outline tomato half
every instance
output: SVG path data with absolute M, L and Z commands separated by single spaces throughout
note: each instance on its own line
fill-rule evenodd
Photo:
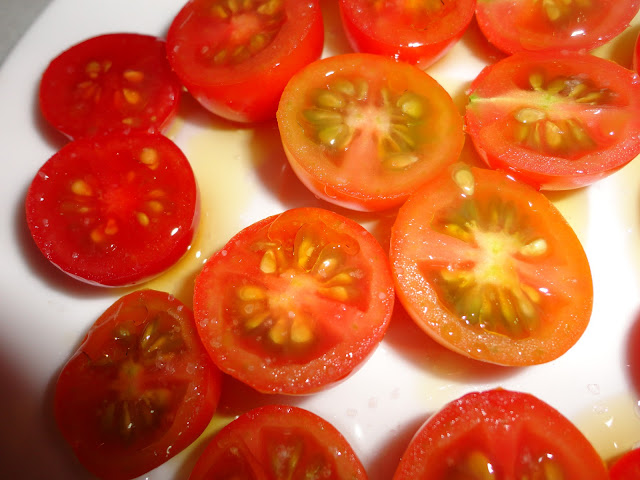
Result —
M 279 129 L 286 154 L 293 170 L 301 181 L 317 196 L 327 201 L 350 209 L 370 211 L 388 209 L 399 205 L 415 190 L 447 165 L 458 159 L 464 142 L 462 117 L 448 93 L 428 74 L 414 66 L 377 55 L 356 53 L 333 56 L 314 62 L 293 77 L 283 93 L 277 115 Z
M 474 17 L 476 0 L 430 0 L 421 2 L 401 0 L 340 0 L 339 4 L 342 22 L 347 37 L 353 49 L 357 51 L 383 55 L 418 65 L 422 68 L 429 66 L 444 55 L 460 39 Z
M 116 131 L 163 131 L 177 112 L 182 87 L 178 79 L 173 73 L 167 60 L 165 42 L 153 36 L 130 33 L 114 33 L 92 37 L 73 46 L 59 55 L 48 65 L 41 79 L 39 94 L 40 109 L 45 119 L 58 130 L 71 138 L 76 138 Z
M 536 0 L 477 0 L 476 17 L 481 30 L 489 41 L 504 52 L 513 53 L 524 50 L 553 52 L 562 51 L 589 51 L 609 41 L 621 33 L 628 27 L 640 8 L 640 0 L 600 0 L 596 1 Z
M 101 286 L 121 286 L 138 283 L 162 272 L 177 261 L 188 249 L 199 219 L 199 206 L 196 182 L 189 162 L 177 145 L 161 134 L 134 133 L 128 134 L 116 133 L 72 141 L 65 145 L 42 166 L 31 183 L 26 198 L 26 220 L 36 244 L 45 257 L 64 272 L 79 280 Z
M 168 460 L 193 442 L 207 427 L 217 407 L 221 385 L 221 374 L 211 361 L 197 334 L 191 310 L 170 294 L 152 290 L 140 290 L 120 298 L 101 315 L 91 328 L 80 346 L 62 370 L 56 384 L 54 399 L 54 414 L 60 430 L 82 464 L 101 479 L 113 480 L 133 478 L 147 472 Z
M 303 66 L 319 58 L 324 46 L 324 27 L 321 11 L 317 0 L 302 1 L 298 0 L 189 0 L 175 17 L 168 32 L 167 47 L 169 62 L 190 93 L 206 108 L 215 114 L 237 122 L 258 122 L 274 118 L 280 96 L 289 78 Z
M 207 262 L 195 282 L 194 311 L 199 332 L 214 361 L 223 371 L 262 392 L 292 394 L 311 393 L 344 378 L 358 366 L 379 343 L 388 327 L 395 299 L 389 263 L 385 253 L 372 235 L 356 222 L 330 211 L 316 208 L 298 208 L 262 220 L 242 230 Z
M 499 389 L 470 393 L 447 404 L 420 427 L 402 457 L 392 480 L 419 480 L 506 479 L 607 480 L 608 476 L 604 463 L 586 437 L 565 417 L 551 406 L 531 394 Z
M 640 480 L 640 448 L 633 449 L 614 462 L 609 471 L 610 480 Z
M 586 329 L 592 310 L 593 289 L 589 263 L 580 242 L 568 223 L 544 195 L 500 172 L 456 165 L 416 193 L 402 206 L 392 227 L 390 254 L 398 297 L 417 325 L 438 342 L 454 351 L 478 360 L 504 365 L 519 366 L 543 363 L 555 359 L 571 347 Z
M 586 54 L 570 53 L 524 53 L 510 56 L 484 69 L 471 85 L 465 119 L 468 133 L 480 155 L 490 167 L 504 170 L 540 189 L 570 189 L 587 185 L 603 178 L 618 170 L 640 154 L 640 79 L 637 74 L 611 61 Z

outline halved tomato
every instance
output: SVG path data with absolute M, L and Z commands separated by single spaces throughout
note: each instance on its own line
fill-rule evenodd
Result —
M 637 448 L 628 452 L 614 462 L 609 471 L 610 480 L 640 480 L 640 448 Z
M 173 73 L 167 60 L 164 40 L 152 36 L 130 33 L 112 33 L 89 38 L 73 46 L 56 57 L 48 66 L 42 76 L 39 93 L 40 109 L 45 119 L 58 130 L 72 139 L 105 133 L 136 130 L 143 131 L 163 131 L 177 112 L 182 87 L 178 79 Z
M 470 393 L 447 404 L 420 427 L 402 457 L 392 480 L 532 479 L 577 480 L 608 480 L 607 471 L 603 462 L 594 448 L 582 433 L 570 421 L 554 408 L 531 394 L 500 389 Z
M 395 298 L 389 263 L 383 250 L 374 237 L 359 224 L 334 212 L 316 208 L 298 208 L 262 220 L 242 230 L 207 262 L 195 282 L 194 311 L 199 332 L 215 363 L 225 372 L 261 392 L 291 394 L 311 393 L 346 377 L 369 355 L 382 339 L 390 321 Z
M 462 117 L 447 91 L 425 72 L 414 66 L 377 55 L 354 53 L 334 56 L 317 61 L 302 70 L 293 77 L 283 93 L 277 115 L 279 129 L 286 154 L 293 170 L 301 181 L 317 196 L 327 201 L 350 209 L 370 211 L 387 209 L 398 206 L 414 191 L 445 167 L 458 159 L 464 142 Z
M 538 53 L 524 52 L 513 55 L 485 68 L 471 84 L 465 119 L 468 133 L 480 155 L 490 167 L 504 170 L 540 189 L 570 189 L 587 185 L 603 178 L 618 170 L 640 154 L 640 78 L 637 74 L 611 61 L 590 55 L 577 53 Z
M 274 118 L 280 96 L 289 78 L 302 67 L 320 57 L 324 46 L 324 24 L 318 0 L 189 0 L 173 20 L 167 36 L 167 51 L 170 64 L 188 90 L 205 108 L 224 118 L 240 122 L 258 122 Z
M 402 206 L 392 227 L 390 254 L 398 298 L 417 325 L 438 342 L 454 351 L 481 361 L 512 366 L 532 365 L 550 361 L 567 351 L 582 335 L 590 319 L 593 295 L 592 279 L 587 258 L 575 233 L 559 212 L 544 195 L 500 172 L 469 167 L 461 164 L 451 168 L 417 192 Z
M 31 183 L 26 198 L 26 220 L 36 244 L 45 257 L 61 270 L 80 281 L 102 286 L 122 286 L 142 282 L 162 272 L 181 258 L 190 245 L 199 219 L 199 205 L 196 181 L 188 160 L 176 144 L 161 134 L 133 133 L 113 133 L 74 141 L 65 145 L 42 166 Z
M 144 474 L 168 460 L 193 442 L 207 427 L 216 409 L 220 395 L 222 376 L 210 359 L 197 334 L 191 310 L 170 294 L 152 290 L 140 290 L 120 298 L 103 313 L 90 329 L 82 343 L 62 370 L 56 384 L 54 403 L 55 418 L 60 430 L 82 464 L 101 479 L 124 480 Z

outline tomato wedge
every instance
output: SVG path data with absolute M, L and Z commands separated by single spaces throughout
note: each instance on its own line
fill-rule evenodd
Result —
M 591 315 L 593 296 L 592 280 L 588 261 L 580 242 L 567 222 L 544 195 L 498 171 L 475 168 L 460 164 L 453 167 L 413 195 L 400 209 L 391 232 L 390 256 L 398 297 L 416 324 L 442 345 L 474 359 L 503 365 L 520 366 L 543 363 L 555 359 L 575 344 L 586 328 Z
M 448 93 L 431 76 L 414 66 L 377 55 L 354 53 L 334 56 L 314 62 L 293 77 L 283 93 L 277 115 L 278 125 L 286 155 L 295 174 L 316 196 L 337 205 L 356 210 L 372 211 L 388 209 L 400 205 L 410 194 L 445 167 L 458 159 L 464 142 L 462 117 Z
M 640 480 L 640 448 L 633 449 L 614 462 L 609 471 L 610 480 Z
M 199 205 L 196 181 L 189 162 L 177 145 L 161 134 L 134 133 L 113 133 L 74 141 L 65 145 L 42 166 L 31 183 L 26 198 L 26 220 L 36 244 L 45 257 L 61 270 L 79 280 L 99 286 L 122 286 L 142 282 L 162 272 L 179 260 L 188 249 L 199 219 Z
M 144 474 L 171 458 L 193 442 L 207 427 L 216 409 L 220 395 L 222 376 L 210 359 L 197 334 L 191 310 L 170 294 L 153 290 L 140 290 L 119 298 L 98 319 L 90 329 L 82 343 L 62 370 L 56 384 L 54 399 L 54 414 L 60 430 L 82 464 L 92 473 L 105 480 L 125 480 Z
M 195 282 L 194 309 L 198 330 L 215 363 L 225 372 L 261 392 L 291 394 L 311 393 L 342 379 L 354 370 L 380 342 L 389 324 L 395 298 L 390 269 L 386 255 L 374 237 L 356 222 L 330 211 L 316 208 L 298 208 L 262 220 L 242 230 L 207 262 Z
M 392 480 L 517 479 L 608 480 L 607 471 L 602 460 L 588 440 L 569 420 L 551 406 L 531 394 L 499 389 L 470 393 L 447 404 L 420 427 L 402 457 Z
M 163 131 L 174 117 L 178 109 L 182 86 L 172 71 L 166 57 L 166 49 L 164 41 L 153 36 L 130 33 L 112 33 L 89 38 L 71 47 L 52 60 L 42 75 L 39 93 L 40 108 L 45 120 L 71 139 L 118 131 Z
M 468 133 L 480 155 L 490 167 L 504 170 L 540 189 L 556 190 L 578 188 L 595 182 L 618 170 L 640 154 L 640 79 L 637 74 L 611 61 L 586 54 L 572 53 L 535 53 L 525 52 L 512 55 L 484 69 L 471 85 L 465 119 Z
M 274 118 L 280 96 L 289 78 L 303 66 L 319 58 L 324 46 L 324 26 L 321 11 L 317 0 L 302 1 L 298 0 L 189 0 L 173 20 L 167 36 L 167 51 L 170 64 L 188 90 L 205 108 L 222 117 L 236 122 L 259 122 Z

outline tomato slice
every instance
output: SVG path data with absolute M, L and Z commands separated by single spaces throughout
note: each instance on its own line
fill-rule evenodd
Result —
M 476 0 L 432 0 L 422 1 L 390 0 L 340 0 L 339 6 L 344 30 L 353 49 L 357 51 L 389 56 L 395 59 L 419 65 L 422 69 L 427 67 L 443 56 L 463 35 L 474 16 Z
M 207 427 L 217 407 L 221 385 L 222 374 L 212 363 L 197 334 L 191 310 L 170 294 L 154 290 L 140 290 L 119 298 L 96 321 L 77 350 L 62 370 L 56 384 L 54 399 L 54 414 L 60 430 L 82 464 L 101 479 L 129 479 L 147 472 L 168 460 L 193 442 Z
M 102 286 L 123 286 L 144 281 L 162 272 L 181 258 L 190 245 L 199 217 L 198 194 L 194 174 L 186 157 L 172 141 L 160 134 L 134 133 L 114 133 L 74 141 L 65 145 L 41 167 L 32 182 L 26 197 L 26 219 L 35 242 L 44 256 L 64 272 L 79 280 Z
M 562 51 L 589 51 L 611 40 L 626 29 L 640 9 L 640 0 L 630 0 L 567 1 L 562 0 L 477 0 L 476 17 L 480 28 L 488 40 L 504 52 L 513 53 L 524 50 L 553 52 Z
M 567 222 L 544 195 L 500 172 L 461 165 L 455 166 L 413 195 L 400 209 L 392 229 L 390 255 L 398 297 L 416 324 L 442 345 L 469 357 L 496 364 L 518 366 L 542 363 L 555 359 L 571 347 L 583 333 L 590 319 L 593 295 L 592 280 L 588 261 L 580 242 Z
M 637 448 L 626 453 L 620 458 L 614 462 L 609 471 L 610 480 L 640 480 L 640 448 Z
M 40 108 L 45 120 L 71 139 L 118 131 L 163 131 L 174 117 L 177 111 L 182 90 L 179 80 L 173 73 L 167 60 L 164 40 L 152 36 L 130 33 L 112 33 L 89 38 L 63 52 L 49 64 L 42 76 L 39 93 Z
M 289 78 L 303 66 L 319 58 L 324 46 L 324 24 L 318 1 L 280 0 L 189 0 L 174 18 L 167 36 L 167 47 L 169 62 L 187 89 L 205 108 L 222 117 L 239 122 L 258 122 L 274 118 L 280 96 Z
M 279 129 L 286 154 L 293 170 L 301 181 L 317 196 L 329 202 L 351 209 L 369 211 L 382 210 L 398 206 L 415 190 L 447 165 L 458 159 L 464 142 L 462 117 L 448 93 L 430 76 L 414 66 L 377 55 L 355 53 L 334 56 L 317 61 L 302 70 L 293 77 L 283 93 L 277 115 Z
M 298 208 L 262 220 L 242 230 L 207 262 L 195 282 L 194 311 L 199 332 L 214 361 L 223 371 L 262 392 L 292 394 L 311 393 L 342 379 L 354 370 L 379 343 L 388 327 L 395 299 L 390 269 L 386 255 L 374 237 L 356 222 L 330 211 L 316 208 Z
M 500 389 L 469 393 L 449 403 L 422 425 L 403 454 L 393 480 L 419 480 L 505 479 L 608 480 L 607 471 L 602 460 L 588 440 L 569 420 L 551 406 L 531 394 Z
M 605 177 L 621 168 L 640 154 L 640 80 L 636 74 L 611 61 L 586 54 L 570 53 L 531 53 L 524 52 L 510 56 L 484 69 L 471 85 L 465 119 L 468 133 L 480 155 L 490 167 L 504 170 L 540 189 L 568 189 L 582 187 Z

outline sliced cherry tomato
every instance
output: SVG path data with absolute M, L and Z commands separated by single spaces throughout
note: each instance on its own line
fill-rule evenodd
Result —
M 640 448 L 638 448 L 628 452 L 614 462 L 609 471 L 610 480 L 640 480 Z
M 447 404 L 420 427 L 401 459 L 393 480 L 541 479 L 568 480 L 609 480 L 604 463 L 586 437 L 565 417 L 554 408 L 531 394 L 499 389 L 470 393 Z
M 113 33 L 90 38 L 73 46 L 56 57 L 49 65 L 42 76 L 39 94 L 40 107 L 43 115 L 48 122 L 71 139 L 116 131 L 163 131 L 177 112 L 182 87 L 177 77 L 172 72 L 166 56 L 166 47 L 164 41 L 152 36 L 129 33 Z
M 258 122 L 274 118 L 280 96 L 289 78 L 303 66 L 319 58 L 324 47 L 324 27 L 321 11 L 317 0 L 302 1 L 298 0 L 189 0 L 173 20 L 167 36 L 168 57 L 171 65 L 187 89 L 205 108 L 222 117 L 239 122 Z
M 329 202 L 351 209 L 370 211 L 387 209 L 398 206 L 414 191 L 446 166 L 458 159 L 464 142 L 462 117 L 448 93 L 430 76 L 414 66 L 377 55 L 355 53 L 335 56 L 315 62 L 302 70 L 293 77 L 284 91 L 277 114 L 278 123 L 283 145 L 292 168 L 301 181 L 317 196 Z
M 383 55 L 418 65 L 422 68 L 429 66 L 444 55 L 460 39 L 472 20 L 475 12 L 476 0 L 430 0 L 421 2 L 401 0 L 340 0 L 340 13 L 345 32 L 352 47 L 357 51 Z
M 192 443 L 207 427 L 217 407 L 220 393 L 222 375 L 210 359 L 197 334 L 191 310 L 170 294 L 152 290 L 140 290 L 120 298 L 104 312 L 91 328 L 80 346 L 62 370 L 56 385 L 54 400 L 55 417 L 60 430 L 82 464 L 98 477 L 109 480 L 128 479 L 141 475 L 160 465 Z
M 626 29 L 640 9 L 640 0 L 573 0 L 477 0 L 476 17 L 480 28 L 488 40 L 504 52 L 513 53 L 524 50 L 553 52 L 562 51 L 589 51 L 611 40 Z
M 593 294 L 592 279 L 587 258 L 575 233 L 559 212 L 544 195 L 500 172 L 456 165 L 412 196 L 400 209 L 392 229 L 390 254 L 398 297 L 418 326 L 442 345 L 469 357 L 496 364 L 520 366 L 543 363 L 555 359 L 571 347 L 583 333 L 590 319 Z
M 241 415 L 221 430 L 210 442 L 197 461 L 189 480 L 218 480 L 235 478 L 248 480 L 287 479 L 366 480 L 367 476 L 358 457 L 342 434 L 330 423 L 312 412 L 297 407 L 280 405 L 268 405 L 251 410 Z
M 31 233 L 39 249 L 56 266 L 76 279 L 101 286 L 121 286 L 138 283 L 162 272 L 177 261 L 188 249 L 199 219 L 198 194 L 194 174 L 187 159 L 177 145 L 161 134 L 134 133 L 128 134 L 115 133 L 70 142 L 50 158 L 40 169 L 31 184 L 26 197 L 26 218 Z
M 466 113 L 467 131 L 480 155 L 490 167 L 504 170 L 540 189 L 570 189 L 587 185 L 603 178 L 618 170 L 640 154 L 640 79 L 637 74 L 611 61 L 586 54 L 570 53 L 531 53 L 523 52 L 506 58 L 484 69 L 471 85 Z
M 194 311 L 199 332 L 214 361 L 223 371 L 262 392 L 293 394 L 311 393 L 344 378 L 358 366 L 379 343 L 388 327 L 395 299 L 390 269 L 386 255 L 374 237 L 358 223 L 330 211 L 316 208 L 298 208 L 262 220 L 242 230 L 207 262 L 195 282 Z

